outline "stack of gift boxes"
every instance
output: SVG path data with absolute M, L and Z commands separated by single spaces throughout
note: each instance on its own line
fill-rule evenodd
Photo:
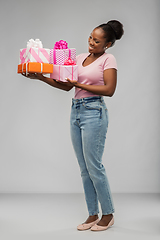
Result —
M 66 41 L 61 40 L 58 42 L 56 42 L 53 49 L 49 49 L 43 48 L 43 46 L 40 40 L 39 39 L 33 40 L 31 38 L 27 44 L 27 48 L 21 49 L 20 50 L 20 63 L 18 66 L 18 73 L 41 73 L 45 74 L 50 73 L 50 77 L 53 79 L 59 80 L 65 82 L 67 82 L 66 78 L 69 78 L 71 80 L 77 80 L 78 78 L 78 67 L 76 64 L 76 49 L 74 48 L 68 48 L 68 43 L 67 45 Z
M 31 38 L 27 44 L 27 48 L 21 49 L 20 50 L 20 63 L 18 66 L 18 73 L 35 73 L 33 72 L 42 73 L 52 73 L 53 71 L 53 65 L 49 63 L 50 59 L 50 49 L 43 48 L 43 46 L 40 40 L 38 39 L 35 40 L 35 41 L 32 39 Z

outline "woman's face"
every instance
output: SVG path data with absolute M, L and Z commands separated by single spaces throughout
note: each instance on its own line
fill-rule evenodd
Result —
M 92 32 L 90 36 L 89 37 L 88 41 L 89 45 L 89 52 L 95 54 L 103 54 L 105 51 L 107 45 L 106 42 L 106 38 L 104 38 L 104 33 L 103 29 L 99 28 L 95 28 Z

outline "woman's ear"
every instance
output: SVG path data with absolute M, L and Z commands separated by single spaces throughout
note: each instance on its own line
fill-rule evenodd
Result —
M 108 42 L 106 45 L 106 49 L 110 47 L 111 47 L 112 43 L 113 42 Z

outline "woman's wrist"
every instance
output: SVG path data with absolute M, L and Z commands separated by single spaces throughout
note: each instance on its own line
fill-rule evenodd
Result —
M 78 88 L 82 88 L 81 87 L 82 84 L 78 82 L 74 83 L 74 86 Z
M 39 79 L 40 80 L 44 82 L 46 82 L 44 81 L 48 78 L 42 75 Z

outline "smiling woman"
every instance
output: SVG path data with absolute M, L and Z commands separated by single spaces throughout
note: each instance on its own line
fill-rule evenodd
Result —
M 123 34 L 123 26 L 118 20 L 112 20 L 107 23 L 100 25 L 93 30 L 88 39 L 89 47 L 88 46 L 89 53 L 84 53 L 77 56 L 78 74 L 78 81 L 73 81 L 69 79 L 67 83 L 62 82 L 45 77 L 41 74 L 29 74 L 27 77 L 34 79 L 38 79 L 54 87 L 67 91 L 75 87 L 75 95 L 72 101 L 72 106 L 70 122 L 72 144 L 79 164 L 89 216 L 85 222 L 77 227 L 78 230 L 86 230 L 90 228 L 93 231 L 98 231 L 105 230 L 115 223 L 113 218 L 114 208 L 110 189 L 106 174 L 105 169 L 102 163 L 102 157 L 104 149 L 106 135 L 108 127 L 108 112 L 104 101 L 103 96 L 107 96 L 111 97 L 115 92 L 117 80 L 117 67 L 116 60 L 112 54 L 105 53 L 106 49 L 111 47 L 114 45 L 115 41 L 121 38 Z M 99 221 L 98 215 L 99 211 L 98 205 L 98 201 L 100 202 L 102 213 L 102 217 Z
M 98 57 L 103 51 L 104 53 L 104 49 L 111 43 L 106 44 L 106 42 L 104 38 L 104 32 L 101 28 L 97 28 L 95 29 L 94 29 L 90 36 L 88 41 L 89 43 L 89 51 L 90 53 L 94 53 L 94 56 Z
M 78 82 L 67 80 L 76 87 L 75 92 L 75 98 L 81 98 L 95 96 L 107 96 L 111 97 L 114 93 L 116 88 L 117 76 L 117 66 L 116 61 L 113 55 L 105 53 L 106 49 L 114 45 L 115 41 L 121 38 L 124 32 L 123 26 L 119 21 L 115 20 L 111 20 L 106 24 L 102 24 L 95 28 L 90 35 L 88 40 L 89 46 L 89 54 L 82 54 L 77 57 L 77 63 L 79 67 L 79 75 Z M 90 66 L 85 69 L 81 67 Z M 96 70 L 99 69 L 99 71 Z

